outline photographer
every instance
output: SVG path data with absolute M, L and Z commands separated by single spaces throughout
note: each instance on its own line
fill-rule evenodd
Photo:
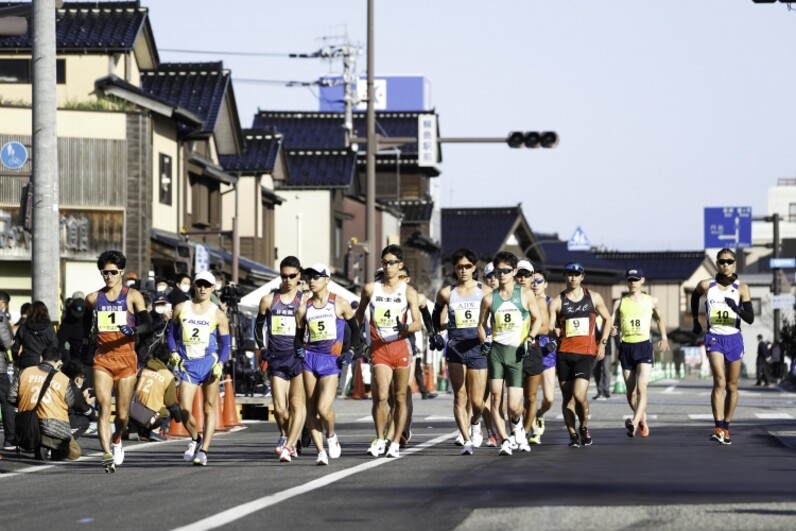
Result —
M 70 426 L 75 440 L 88 431 L 91 423 L 97 420 L 93 407 L 96 401 L 93 388 L 87 388 L 83 389 L 85 382 L 85 376 L 82 365 L 77 360 L 69 360 L 63 364 L 60 370 L 70 379 L 69 385 L 72 389 L 72 393 L 74 397 L 74 401 L 73 405 L 69 407 L 68 413 Z

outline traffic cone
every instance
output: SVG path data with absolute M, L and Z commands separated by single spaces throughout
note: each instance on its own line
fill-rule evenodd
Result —
M 241 425 L 237 410 L 237 404 L 235 398 L 235 391 L 231 379 L 227 378 L 224 382 L 225 387 L 224 392 L 224 405 L 223 416 L 225 425 L 230 428 L 232 427 Z
M 615 382 L 613 392 L 615 394 L 626 394 L 627 390 L 621 366 L 621 364 L 617 364 L 615 375 Z
M 354 366 L 354 381 L 351 396 L 352 399 L 363 399 L 367 398 L 367 394 L 365 390 L 364 382 L 362 376 L 362 359 L 358 359 Z
M 225 432 L 226 431 L 230 431 L 231 427 L 226 426 L 224 422 L 222 411 L 221 397 L 218 396 L 215 403 L 216 421 L 215 431 Z
M 193 416 L 195 425 L 198 433 L 202 433 L 204 426 L 204 408 L 203 391 L 201 386 L 198 386 L 197 389 L 196 394 L 194 398 L 192 416 Z
M 433 392 L 436 388 L 436 376 L 433 372 L 433 367 L 429 364 L 424 364 L 423 369 L 424 379 L 424 383 L 426 388 L 429 392 Z
M 170 437 L 190 437 L 190 435 L 184 426 L 183 422 L 177 422 L 176 420 L 172 419 L 169 425 L 169 429 L 168 433 Z M 179 403 L 179 386 L 177 389 L 178 405 Z

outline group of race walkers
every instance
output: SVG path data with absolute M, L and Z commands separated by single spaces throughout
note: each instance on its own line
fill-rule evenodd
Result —
M 443 286 L 435 296 L 433 311 L 429 312 L 426 298 L 412 287 L 400 245 L 389 245 L 381 251 L 381 267 L 374 281 L 363 286 L 358 307 L 329 291 L 330 269 L 323 263 L 304 268 L 296 257 L 286 257 L 280 264 L 281 285 L 261 299 L 255 324 L 255 339 L 268 368 L 279 436 L 274 450 L 281 463 L 296 458 L 302 431 L 306 425 L 317 450 L 316 464 L 325 465 L 342 455 L 343 447 L 335 429 L 334 401 L 342 368 L 363 356 L 372 365 L 372 409 L 375 437 L 367 452 L 374 457 L 397 457 L 411 439 L 412 395 L 411 382 L 422 324 L 429 330 L 429 347 L 443 351 L 453 394 L 453 413 L 460 432 L 457 441 L 463 455 L 472 455 L 479 446 L 498 447 L 500 455 L 531 451 L 531 445 L 541 444 L 545 429 L 544 415 L 552 408 L 556 379 L 561 387 L 563 416 L 571 447 L 592 445 L 587 394 L 593 363 L 602 359 L 611 336 L 619 337 L 618 357 L 627 386 L 627 399 L 633 414 L 624 424 L 629 437 L 650 435 L 646 414 L 647 390 L 654 358 L 650 327 L 654 319 L 661 337 L 658 350 L 669 350 L 666 329 L 655 298 L 643 292 L 644 274 L 639 268 L 626 270 L 627 293 L 609 310 L 600 294 L 582 287 L 586 272 L 581 263 L 566 263 L 563 273 L 566 288 L 556 296 L 546 294 L 548 274 L 508 252 L 500 252 L 486 266 L 479 281 L 478 257 L 471 249 L 458 249 L 451 258 L 456 281 Z M 94 347 L 94 385 L 99 408 L 98 431 L 105 471 L 111 472 L 125 460 L 122 442 L 133 396 L 155 411 L 163 407 L 164 388 L 172 383 L 164 363 L 150 376 L 154 404 L 141 392 L 135 337 L 148 332 L 152 324 L 140 292 L 122 283 L 126 259 L 122 252 L 106 251 L 97 262 L 105 287 L 86 296 L 84 348 Z M 209 271 L 193 277 L 194 297 L 175 306 L 165 342 L 179 378 L 179 411 L 172 410 L 192 437 L 182 458 L 196 465 L 206 465 L 216 421 L 215 409 L 223 368 L 230 355 L 230 331 L 226 313 L 210 300 L 216 281 Z M 715 425 L 710 439 L 730 445 L 729 427 L 737 401 L 743 341 L 740 332 L 740 320 L 751 324 L 754 318 L 748 286 L 737 279 L 734 252 L 724 248 L 717 255 L 718 275 L 699 283 L 690 302 L 695 334 L 703 331 L 698 318 L 701 296 L 705 296 L 706 329 L 705 344 L 714 380 L 711 400 Z M 199 385 L 204 389 L 204 430 L 200 434 L 191 409 Z M 308 280 L 309 292 L 298 289 L 302 276 Z M 115 421 L 111 425 L 111 403 L 115 394 Z M 542 404 L 537 408 L 538 389 L 542 388 Z

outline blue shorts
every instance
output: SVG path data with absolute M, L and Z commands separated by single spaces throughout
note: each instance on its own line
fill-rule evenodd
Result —
M 449 341 L 445 352 L 445 358 L 448 363 L 455 363 L 465 365 L 467 369 L 480 370 L 487 369 L 488 364 L 487 359 L 480 351 L 481 346 L 479 338 L 455 340 Z
M 202 358 L 184 360 L 184 370 L 181 370 L 179 374 L 181 380 L 188 383 L 199 385 L 204 383 L 211 379 L 212 368 L 216 361 L 213 356 L 207 356 Z
M 338 360 L 339 356 L 332 354 L 321 353 L 309 350 L 306 350 L 303 362 L 303 370 L 311 373 L 317 378 L 321 378 L 329 376 L 340 375 L 341 370 L 338 366 Z
M 302 360 L 296 357 L 294 352 L 290 351 L 288 352 L 270 351 L 268 359 L 268 374 L 272 377 L 277 377 L 284 380 L 291 380 L 296 377 L 301 375 L 303 368 Z
M 642 363 L 654 364 L 654 355 L 651 340 L 634 343 L 629 343 L 621 342 L 619 346 L 619 351 L 618 358 L 623 370 L 630 371 L 635 370 L 638 365 Z
M 705 346 L 708 353 L 714 352 L 723 354 L 726 361 L 731 362 L 739 361 L 744 356 L 744 344 L 741 332 L 729 335 L 719 335 L 708 332 L 705 336 Z
M 556 352 L 555 350 L 544 355 L 542 361 L 544 369 L 545 370 L 556 367 Z M 550 342 L 550 337 L 545 335 L 537 337 L 538 344 L 541 349 Z

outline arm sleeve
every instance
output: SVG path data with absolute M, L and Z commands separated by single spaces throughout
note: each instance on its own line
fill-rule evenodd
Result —
M 432 315 L 432 325 L 434 330 L 438 332 L 441 328 L 441 317 L 442 311 L 444 307 L 438 304 L 435 304 L 434 309 Z
M 231 350 L 230 335 L 220 335 L 220 353 L 219 360 L 222 364 L 227 362 L 229 358 Z
M 136 331 L 139 336 L 145 336 L 149 334 L 153 331 L 153 325 L 151 315 L 145 310 L 136 313 Z
M 267 314 L 258 313 L 255 322 L 254 337 L 258 347 L 261 349 L 265 347 L 264 334 L 263 329 L 266 323 Z
M 427 306 L 423 306 L 420 310 L 423 322 L 429 334 L 433 334 L 435 329 L 433 325 L 432 318 Z
M 353 317 L 346 321 L 351 333 L 351 350 L 357 351 L 361 346 L 361 336 L 359 328 L 356 319 Z
M 303 347 L 304 338 L 305 332 L 305 327 L 297 327 L 294 339 L 294 347 L 296 348 Z
M 751 301 L 746 301 L 742 303 L 742 308 L 737 312 L 739 316 L 742 320 L 748 324 L 752 324 L 754 321 L 754 309 Z
M 694 290 L 691 296 L 691 315 L 694 319 L 698 318 L 699 311 L 699 307 L 700 295 L 698 291 Z
M 167 331 L 166 337 L 167 341 L 167 345 L 172 352 L 176 352 L 177 348 L 176 335 L 178 331 L 178 325 L 172 321 L 170 321 Z

